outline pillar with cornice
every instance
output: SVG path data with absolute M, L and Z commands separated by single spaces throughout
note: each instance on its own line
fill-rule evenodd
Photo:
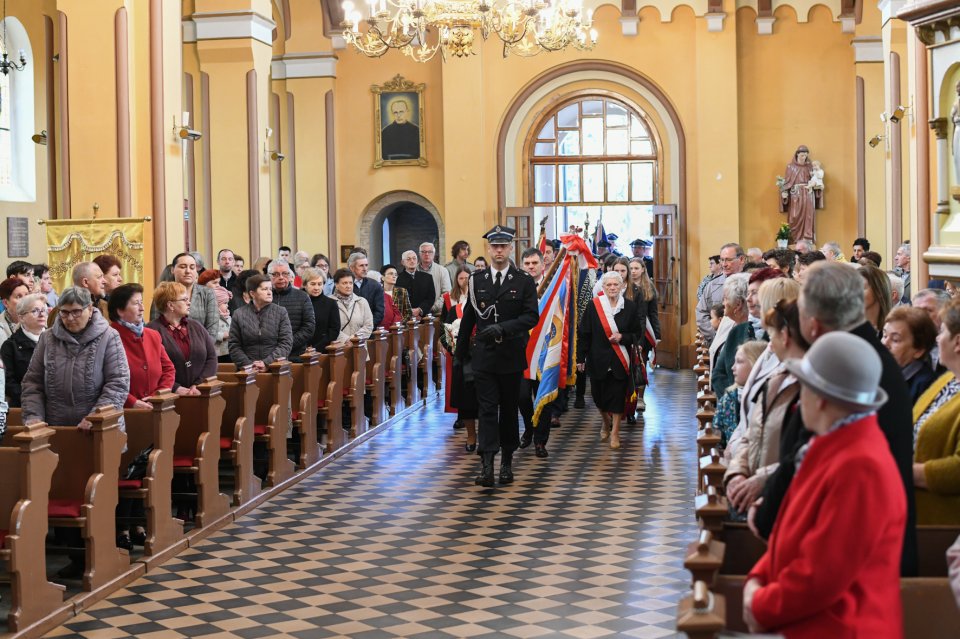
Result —
M 851 142 L 856 145 L 857 175 L 857 237 L 865 237 L 871 241 L 871 249 L 885 256 L 890 255 L 887 230 L 889 223 L 887 211 L 886 186 L 886 174 L 890 143 L 887 132 L 878 117 L 886 108 L 884 55 L 882 39 L 867 28 L 852 39 L 856 75 L 855 100 L 857 131 Z
M 274 255 L 276 250 L 270 220 L 270 177 L 267 130 L 269 126 L 270 69 L 274 23 L 271 17 L 271 3 L 267 0 L 197 0 L 186 40 L 195 38 L 200 67 L 208 87 L 209 131 L 203 131 L 209 150 L 209 201 L 212 213 L 212 245 L 214 250 L 226 245 L 243 255 L 251 265 L 258 257 Z M 237 223 L 245 217 L 247 224 Z
M 911 205 L 909 198 L 909 140 L 913 117 L 913 113 L 909 113 L 897 123 L 888 118 L 885 122 L 885 142 L 887 153 L 885 198 L 888 221 L 886 228 L 886 241 L 888 253 L 882 257 L 891 262 L 900 244 L 910 236 L 909 216 Z M 891 114 L 900 105 L 908 106 L 911 102 L 906 98 L 910 92 L 908 76 L 907 26 L 896 18 L 897 11 L 905 5 L 905 0 L 882 0 L 878 3 L 882 16 L 882 36 L 885 77 L 885 104 L 884 113 Z

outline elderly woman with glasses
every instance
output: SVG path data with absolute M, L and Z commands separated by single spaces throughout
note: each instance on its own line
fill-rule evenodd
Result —
M 42 421 L 55 425 L 76 425 L 82 430 L 90 430 L 91 424 L 86 418 L 96 407 L 108 405 L 122 411 L 127 400 L 130 387 L 130 375 L 121 337 L 93 305 L 90 292 L 83 288 L 74 286 L 66 289 L 60 297 L 57 317 L 52 327 L 41 334 L 22 383 L 22 397 L 23 419 L 26 424 Z
M 174 368 L 174 378 L 172 390 L 179 395 L 199 395 L 197 385 L 201 383 L 208 377 L 216 375 L 218 358 L 216 345 L 204 326 L 199 322 L 189 317 L 191 306 L 185 287 L 176 282 L 161 282 L 153 294 L 153 307 L 161 310 L 159 318 L 149 323 L 147 327 L 159 333 L 164 350 Z
M 0 353 L 6 377 L 6 396 L 10 407 L 21 407 L 22 382 L 41 334 L 45 331 L 48 312 L 45 295 L 41 293 L 27 295 L 19 300 L 16 310 L 20 323 L 19 327 L 8 340 L 4 341 L 0 349 Z

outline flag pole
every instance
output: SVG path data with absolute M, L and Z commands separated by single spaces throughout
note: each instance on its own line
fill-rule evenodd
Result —
M 538 298 L 542 296 L 544 292 L 549 285 L 557 269 L 566 257 L 567 253 L 567 249 L 563 246 L 546 273 L 542 281 L 538 288 L 537 292 Z

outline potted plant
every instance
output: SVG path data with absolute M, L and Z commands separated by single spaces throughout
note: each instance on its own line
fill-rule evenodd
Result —
M 787 248 L 788 245 L 791 239 L 790 226 L 786 223 L 782 223 L 776 235 L 777 245 L 778 248 Z

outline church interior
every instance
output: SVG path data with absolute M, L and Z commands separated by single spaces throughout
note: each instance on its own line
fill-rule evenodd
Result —
M 518 270 L 529 249 L 571 235 L 629 257 L 633 239 L 647 245 L 660 320 L 647 378 L 646 410 L 620 431 L 619 452 L 596 437 L 609 424 L 593 409 L 563 408 L 543 460 L 530 448 L 516 451 L 514 484 L 484 491 L 472 482 L 480 457 L 465 452 L 459 419 L 448 411 L 453 356 L 440 344 L 445 324 L 431 315 L 255 372 L 223 363 L 195 398 L 160 392 L 124 423 L 124 411 L 96 409 L 91 438 L 25 424 L 11 406 L 0 451 L 0 637 L 663 637 L 714 637 L 725 630 L 746 631 L 744 582 L 767 547 L 741 522 L 730 522 L 716 419 L 726 387 L 713 391 L 711 337 L 698 322 L 698 300 L 724 245 L 791 249 L 835 244 L 848 261 L 859 241 L 915 292 L 960 283 L 960 2 L 942 0 L 373 0 L 340 3 L 335 0 L 3 0 L 0 76 L 0 214 L 6 229 L 6 263 L 47 264 L 57 290 L 76 282 L 74 267 L 106 251 L 119 257 L 124 282 L 141 283 L 144 307 L 181 252 L 198 252 L 209 270 L 227 247 L 249 268 L 262 269 L 282 248 L 325 256 L 331 277 L 361 250 L 374 273 L 430 242 L 442 267 L 460 240 L 487 261 L 487 229 L 506 227 L 515 235 L 510 255 Z M 952 521 L 918 526 L 919 572 L 899 579 L 904 637 L 953 637 L 960 625 L 960 576 L 948 574 L 947 550 L 960 535 L 959 478 Z M 117 550 L 113 511 L 93 508 L 98 476 L 108 507 L 134 495 L 145 507 L 149 549 Z M 70 553 L 53 548 L 54 528 L 83 531 L 87 572 L 77 580 L 57 577 Z M 118 475 L 147 444 L 167 452 L 150 458 L 149 481 L 132 488 Z M 543 38 L 514 33 L 526 10 L 539 23 Z M 800 148 L 817 171 L 791 187 Z M 172 510 L 187 474 L 194 507 Z M 789 198 L 798 188 L 812 204 L 797 215 Z M 577 24 L 561 36 L 547 31 L 565 20 Z M 74 513 L 57 491 L 78 495 Z

